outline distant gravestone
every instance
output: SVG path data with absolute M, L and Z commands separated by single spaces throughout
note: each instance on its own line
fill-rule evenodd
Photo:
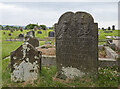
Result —
M 46 30 L 46 28 L 43 28 L 43 30 Z
M 18 38 L 23 39 L 24 37 L 24 35 L 23 34 L 19 34 L 18 37 Z
M 10 30 L 11 33 L 13 33 L 13 30 Z
M 23 30 L 21 26 L 20 29 L 21 33 Z
M 5 35 L 5 32 L 2 33 Z
M 36 50 L 32 45 L 27 42 L 24 42 L 20 47 L 15 50 L 16 51 L 11 52 L 11 80 L 15 82 L 20 82 L 32 80 L 36 79 L 40 76 L 39 75 L 41 68 L 41 52 Z
M 41 31 L 37 31 L 37 34 L 42 34 L 42 32 Z
M 54 32 L 52 31 L 49 32 L 49 37 L 54 37 Z
M 35 37 L 35 32 L 32 30 L 28 32 L 27 33 L 26 35 L 28 36 Z
M 98 27 L 97 23 L 94 23 L 94 21 L 93 17 L 89 14 L 85 12 L 78 12 L 74 13 L 72 12 L 68 12 L 64 14 L 60 17 L 60 18 L 58 22 L 55 26 L 56 42 L 56 53 L 57 71 L 58 69 L 57 77 L 62 79 L 67 78 L 74 78 L 75 76 L 79 77 L 83 76 L 87 74 L 96 74 L 98 70 L 97 63 L 98 65 Z
M 109 28 L 108 26 L 108 30 L 111 30 L 110 26 Z
M 37 26 L 34 26 L 34 31 L 36 31 L 37 30 Z
M 112 28 L 112 30 L 115 30 L 115 25 L 113 25 Z
M 104 28 L 102 27 L 103 32 L 104 30 Z
M 25 39 L 25 41 L 29 43 L 34 47 L 38 47 L 39 45 L 39 41 L 35 38 L 30 36 L 26 36 Z
M 11 33 L 7 34 L 10 36 L 11 36 Z

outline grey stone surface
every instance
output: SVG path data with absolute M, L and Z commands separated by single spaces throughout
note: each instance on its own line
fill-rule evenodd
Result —
M 49 32 L 49 37 L 54 37 L 54 32 L 52 31 Z
M 113 39 L 113 43 L 114 43 L 116 47 L 120 49 L 120 39 L 116 40 L 118 39 L 114 40 Z
M 85 12 L 75 12 L 77 13 L 70 12 L 66 12 L 68 13 L 64 13 L 59 19 L 58 23 L 56 24 L 55 25 L 56 45 L 56 58 L 57 64 L 58 76 L 56 77 L 63 78 L 73 78 L 73 76 L 77 76 L 80 77 L 86 74 L 96 74 L 98 70 L 98 27 L 97 23 L 94 23 L 94 21 L 93 17 L 89 14 Z
M 27 36 L 25 37 L 25 41 L 29 43 L 35 47 L 38 47 L 39 46 L 39 42 L 35 37 Z
M 118 61 L 114 60 L 116 59 L 104 58 L 99 58 L 99 65 L 98 66 L 102 68 L 107 67 L 118 66 Z
M 32 80 L 37 79 L 41 69 L 41 59 L 42 55 L 41 57 L 41 52 L 36 50 L 32 45 L 27 42 L 24 42 L 20 47 L 15 50 L 16 51 L 11 52 L 11 57 L 10 55 L 11 61 L 11 80 L 15 82 L 20 82 Z
M 101 50 L 105 49 L 104 48 L 104 46 L 102 45 L 98 45 L 98 49 Z
M 107 46 L 103 47 L 105 48 L 106 53 L 108 57 L 114 59 L 118 59 L 118 54 L 109 47 Z
M 42 55 L 42 66 L 51 66 L 56 65 L 56 56 L 54 56 Z

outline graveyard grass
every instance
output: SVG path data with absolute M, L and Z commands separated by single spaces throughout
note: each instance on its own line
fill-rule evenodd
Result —
M 87 86 L 92 87 L 117 87 L 118 85 L 118 77 L 120 76 L 116 70 L 117 70 L 117 67 L 111 68 L 109 68 L 99 69 L 98 79 L 97 80 L 93 78 L 91 76 L 87 76 L 84 78 L 80 78 L 82 79 L 77 78 L 73 80 L 67 81 L 67 80 L 62 81 L 54 80 L 53 76 L 54 77 L 56 73 L 56 66 L 48 67 L 42 67 L 42 71 L 39 78 L 37 80 L 20 83 L 17 83 L 11 82 L 10 73 L 10 68 L 9 70 L 8 65 L 10 61 L 9 57 L 8 59 L 2 60 L 2 81 L 3 87 L 65 87 L 63 86 L 70 87 L 76 87 L 74 86 L 81 87 Z M 7 35 L 11 32 L 3 30 L 2 33 L 5 31 L 7 33 L 4 35 L 2 35 L 2 59 L 3 59 L 11 54 L 9 53 L 13 51 L 17 48 L 23 43 L 22 41 L 18 42 L 13 42 L 5 41 L 3 40 L 9 39 L 11 38 Z M 109 36 L 111 35 L 118 36 L 118 34 L 120 31 L 114 30 L 113 33 L 105 33 L 101 30 L 99 30 L 100 35 L 99 36 L 99 40 L 104 40 L 106 39 L 105 36 Z M 48 36 L 48 32 L 53 30 L 45 30 L 47 31 L 41 30 L 43 34 L 40 35 L 35 32 L 36 37 L 39 38 L 44 38 Z M 30 30 L 24 30 L 23 32 L 17 31 L 15 31 L 13 32 L 11 37 L 13 38 L 17 38 L 18 34 L 22 33 L 24 34 Z M 40 40 L 39 45 L 44 45 L 45 41 L 41 41 Z M 99 42 L 99 45 L 106 43 L 104 42 Z
M 86 76 L 82 78 L 76 78 L 73 80 L 60 80 L 54 79 L 54 77 L 56 73 L 56 66 L 48 67 L 42 67 L 42 70 L 40 75 L 38 79 L 36 80 L 30 81 L 19 83 L 11 82 L 10 73 L 10 68 L 8 68 L 8 65 L 10 61 L 10 59 L 5 59 L 7 60 L 2 60 L 2 79 L 3 87 L 117 87 L 118 85 L 118 78 L 119 76 L 117 70 L 116 72 L 117 68 L 117 67 L 108 68 L 100 69 L 99 70 L 98 78 L 97 79 L 91 76 Z

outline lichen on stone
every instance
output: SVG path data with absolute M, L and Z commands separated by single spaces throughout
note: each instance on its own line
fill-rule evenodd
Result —
M 79 69 L 75 68 L 74 69 L 71 65 L 71 67 L 62 67 L 62 74 L 63 74 L 69 78 L 73 79 L 75 77 L 83 77 L 81 76 L 85 75 L 85 73 L 80 71 Z

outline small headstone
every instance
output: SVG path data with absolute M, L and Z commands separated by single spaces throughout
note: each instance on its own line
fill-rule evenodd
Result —
M 11 31 L 12 34 L 13 32 L 13 30 L 9 30 Z
M 46 28 L 43 28 L 43 30 L 46 30 Z
M 112 30 L 115 30 L 115 25 L 113 25 L 112 28 Z
M 36 31 L 37 30 L 37 26 L 34 26 L 34 31 Z
M 21 26 L 20 29 L 21 33 L 23 30 Z
M 11 36 L 11 33 L 7 34 L 10 36 Z
M 24 35 L 20 33 L 18 36 L 19 39 L 23 39 L 24 37 Z
M 109 28 L 108 26 L 108 30 L 111 30 L 110 26 Z
M 5 35 L 5 32 L 2 33 Z
M 54 32 L 52 31 L 49 32 L 49 37 L 54 37 Z
M 78 12 L 74 13 L 72 12 L 68 12 L 64 14 L 60 17 L 60 18 L 58 22 L 55 26 L 56 42 L 56 53 L 57 71 L 58 69 L 57 77 L 63 79 L 68 78 L 81 77 L 88 74 L 92 74 L 96 75 L 96 74 L 98 70 L 98 24 L 96 23 L 94 23 L 94 21 L 93 17 L 89 14 L 85 12 Z
M 41 31 L 37 31 L 37 34 L 42 34 L 42 32 Z
M 25 37 L 25 41 L 29 43 L 34 47 L 38 47 L 39 46 L 39 42 L 35 37 L 27 36 Z
M 39 74 L 41 70 L 41 52 L 36 50 L 32 45 L 27 42 L 24 42 L 20 47 L 15 50 L 16 51 L 11 52 L 11 80 L 15 82 L 18 82 L 29 81 L 37 79 L 39 76 Z
M 102 30 L 104 31 L 105 30 L 102 26 Z
M 28 32 L 27 33 L 26 35 L 28 36 L 35 37 L 35 32 L 32 30 Z

